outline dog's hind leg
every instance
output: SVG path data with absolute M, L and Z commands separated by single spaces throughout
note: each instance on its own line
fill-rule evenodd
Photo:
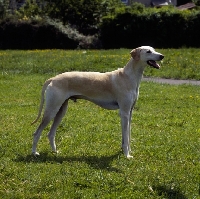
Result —
M 35 155 L 39 155 L 36 151 L 37 144 L 41 135 L 41 134 L 44 129 L 54 117 L 56 117 L 57 114 L 62 106 L 62 105 L 65 101 L 65 99 L 64 95 L 62 95 L 63 93 L 56 89 L 52 87 L 48 87 L 46 91 L 46 104 L 44 113 L 41 124 L 39 126 L 37 130 L 35 131 L 33 141 L 32 153 Z
M 68 102 L 68 100 L 66 100 L 61 107 L 55 117 L 52 125 L 50 130 L 48 134 L 48 138 L 50 143 L 51 149 L 52 147 L 53 152 L 57 152 L 56 148 L 55 139 L 56 132 L 57 128 L 65 114 L 67 110 Z
M 38 128 L 33 135 L 34 136 L 33 141 L 32 152 L 34 155 L 38 155 L 40 154 L 36 152 L 36 150 L 37 144 L 41 135 L 41 134 L 44 129 L 55 116 L 56 116 L 57 112 L 59 112 L 60 106 L 56 106 L 58 107 L 55 107 L 51 109 L 46 108 L 42 121 L 39 126 Z
M 43 117 L 42 121 L 39 126 L 38 128 L 33 135 L 34 137 L 33 139 L 32 152 L 34 155 L 39 155 L 38 151 L 37 153 L 36 150 L 37 144 L 38 142 L 42 132 L 46 126 L 47 126 L 51 119 L 50 117 Z

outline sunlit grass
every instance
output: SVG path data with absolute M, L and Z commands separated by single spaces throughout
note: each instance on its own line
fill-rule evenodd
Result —
M 84 71 L 97 71 L 104 72 L 112 70 L 123 67 L 127 63 L 130 58 L 130 49 L 121 49 L 119 50 L 71 50 L 73 51 L 65 50 L 44 50 L 22 51 L 0 51 L 0 59 L 1 63 L 0 68 L 3 74 L 30 74 L 34 73 L 39 74 L 49 74 L 53 75 L 59 73 L 67 71 L 75 70 Z M 199 49 L 156 49 L 165 55 L 164 59 L 161 63 L 161 70 L 156 70 L 152 68 L 147 67 L 144 74 L 146 76 L 151 76 L 168 78 L 183 79 L 195 79 L 200 80 L 200 53 Z
M 31 155 L 32 135 L 38 124 L 31 126 L 30 124 L 36 117 L 39 104 L 41 87 L 46 79 L 57 73 L 70 70 L 74 67 L 75 70 L 84 70 L 107 71 L 124 65 L 130 57 L 123 52 L 130 52 L 125 50 L 114 51 L 98 51 L 62 51 L 58 50 L 32 51 L 2 51 L 0 56 L 2 61 L 0 79 L 0 124 L 0 198 L 103 198 L 108 198 L 159 199 L 167 198 L 188 199 L 199 198 L 200 182 L 200 135 L 200 125 L 199 121 L 200 105 L 200 91 L 199 86 L 184 85 L 180 86 L 141 82 L 140 96 L 133 113 L 132 126 L 132 138 L 131 143 L 133 159 L 128 161 L 121 152 L 121 129 L 118 111 L 110 111 L 102 109 L 86 101 L 70 102 L 68 111 L 58 129 L 56 139 L 59 155 L 52 154 L 46 137 L 49 127 L 45 128 L 38 146 L 38 151 L 42 154 L 37 159 Z M 156 71 L 157 75 L 167 68 L 168 60 L 171 64 L 175 58 L 170 59 L 166 56 L 161 69 Z M 172 52 L 166 50 L 161 50 L 163 54 Z M 152 73 L 149 67 L 144 73 Z M 66 69 L 67 65 L 71 67 Z
M 120 149 L 121 143 L 121 131 L 120 122 L 117 111 L 110 111 L 104 110 L 86 101 L 70 102 L 67 114 L 58 129 L 56 140 L 59 154 L 55 155 L 51 153 L 49 144 L 46 137 L 49 127 L 44 132 L 38 146 L 41 155 L 38 159 L 31 156 L 32 134 L 36 127 L 29 125 L 36 116 L 39 102 L 40 89 L 44 77 L 40 75 L 32 75 L 26 76 L 16 75 L 9 79 L 3 80 L 0 85 L 2 90 L 0 95 L 1 107 L 0 119 L 1 123 L 0 136 L 0 152 L 1 158 L 0 167 L 1 171 L 0 175 L 1 193 L 1 198 L 51 198 L 53 194 L 55 197 L 72 198 L 82 197 L 91 198 L 128 198 L 162 198 L 171 195 L 175 198 L 198 198 L 199 182 L 199 151 L 199 141 L 200 126 L 199 122 L 200 102 L 199 86 L 173 86 L 142 82 L 140 92 L 140 97 L 133 114 L 132 127 L 132 138 L 131 145 L 134 158 L 130 160 L 125 159 Z

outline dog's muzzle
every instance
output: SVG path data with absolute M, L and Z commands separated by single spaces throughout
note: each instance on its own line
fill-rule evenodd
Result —
M 156 62 L 156 61 L 152 60 L 148 60 L 147 63 L 148 65 L 157 69 L 161 68 L 159 67 L 161 66 L 157 63 Z M 159 61 L 163 59 L 165 57 L 162 55 L 160 55 L 159 59 L 157 61 Z

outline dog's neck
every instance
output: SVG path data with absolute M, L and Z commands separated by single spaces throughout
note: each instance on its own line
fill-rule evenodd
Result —
M 138 84 L 140 82 L 143 75 L 144 70 L 146 65 L 141 61 L 139 61 L 141 60 L 137 61 L 132 58 L 131 58 L 124 68 L 124 73 L 129 76 L 129 77 L 135 79 L 133 80 L 137 79 Z

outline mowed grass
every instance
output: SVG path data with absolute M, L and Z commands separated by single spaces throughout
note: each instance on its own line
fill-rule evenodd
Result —
M 130 58 L 130 49 L 121 49 L 117 50 L 74 50 L 69 51 L 61 50 L 45 50 L 23 51 L 0 51 L 0 71 L 4 74 L 42 74 L 42 75 L 46 74 L 53 75 L 64 72 L 69 71 L 75 70 L 88 71 L 95 71 L 104 72 L 114 70 L 122 67 L 127 63 Z M 181 79 L 193 79 L 200 80 L 200 50 L 192 48 L 190 49 L 157 49 L 157 51 L 162 53 L 166 56 L 161 63 L 161 70 L 156 70 L 147 66 L 144 76 L 159 77 Z
M 0 171 L 0 198 L 136 198 L 161 199 L 165 198 L 180 199 L 200 198 L 200 125 L 199 121 L 200 103 L 200 86 L 182 85 L 181 86 L 141 82 L 140 96 L 133 113 L 132 126 L 132 138 L 131 143 L 133 159 L 129 160 L 124 157 L 121 148 L 121 129 L 118 111 L 110 111 L 102 109 L 89 102 L 81 100 L 75 103 L 70 100 L 68 112 L 58 128 L 56 140 L 59 153 L 56 155 L 52 153 L 46 136 L 50 127 L 45 129 L 38 145 L 38 151 L 42 154 L 36 158 L 31 155 L 32 135 L 38 125 L 29 125 L 36 117 L 39 104 L 41 87 L 46 79 L 60 72 L 74 70 L 86 70 L 107 71 L 124 65 L 129 58 L 124 52 L 130 50 L 100 51 L 92 51 L 90 59 L 85 60 L 80 58 L 85 56 L 85 52 L 51 50 L 47 51 L 2 51 L 1 57 L 0 96 Z M 109 64 L 104 59 L 110 55 Z M 97 68 L 93 65 L 95 61 L 95 54 L 97 61 Z M 160 71 L 167 67 L 163 61 L 163 66 Z M 152 71 L 148 67 L 145 73 Z M 67 68 L 67 64 L 75 67 Z M 99 65 L 100 60 L 105 63 Z M 71 53 L 71 58 L 66 56 Z M 56 61 L 50 60 L 54 57 Z M 80 63 L 82 59 L 84 66 Z M 121 63 L 118 63 L 121 56 Z M 62 63 L 62 53 L 64 54 Z M 88 60 L 88 69 L 86 62 Z M 77 60 L 72 57 L 76 56 Z M 57 65 L 58 61 L 61 66 Z

